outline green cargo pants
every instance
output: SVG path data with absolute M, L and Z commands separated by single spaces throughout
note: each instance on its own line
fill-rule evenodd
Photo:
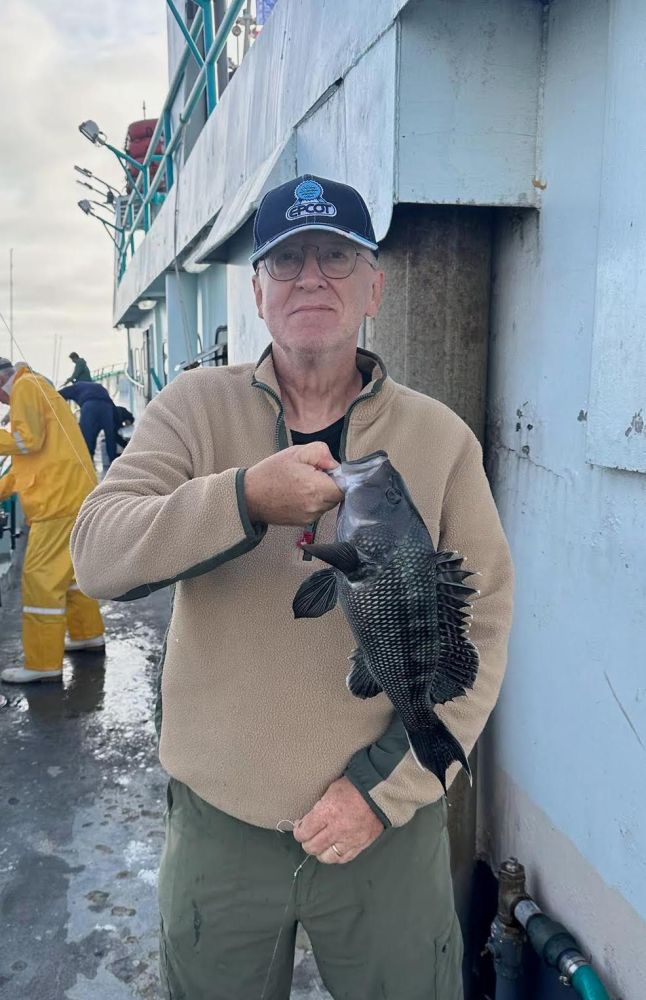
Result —
M 161 979 L 167 1000 L 289 1000 L 297 921 L 307 929 L 322 979 L 335 1000 L 462 1000 L 462 941 L 453 901 L 444 800 L 420 810 L 405 827 L 388 829 L 354 861 L 344 865 L 325 865 L 310 857 L 294 881 L 294 872 L 306 856 L 291 834 L 254 827 L 229 816 L 206 803 L 183 784 L 172 779 L 169 784 L 166 838 L 159 879 L 161 920 L 160 953 Z

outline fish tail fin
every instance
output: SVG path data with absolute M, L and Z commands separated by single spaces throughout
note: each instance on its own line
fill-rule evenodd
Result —
M 451 763 L 458 761 L 464 768 L 471 782 L 472 779 L 470 767 L 465 752 L 458 741 L 439 718 L 433 713 L 431 723 L 423 729 L 414 731 L 407 731 L 412 754 L 420 767 L 430 771 L 437 776 L 446 794 L 446 772 Z

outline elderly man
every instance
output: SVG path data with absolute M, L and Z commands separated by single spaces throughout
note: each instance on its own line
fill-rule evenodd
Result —
M 75 582 L 69 549 L 70 532 L 82 502 L 96 484 L 96 477 L 77 423 L 69 409 L 48 380 L 25 365 L 16 370 L 8 359 L 0 358 L 0 400 L 10 406 L 11 431 L 0 430 L 0 455 L 12 455 L 12 469 L 2 488 L 2 496 L 17 492 L 30 528 L 22 573 L 23 631 L 24 666 L 7 667 L 0 676 L 4 683 L 25 683 L 61 679 L 64 650 L 102 649 L 104 644 L 102 619 L 97 602 L 81 593 Z M 66 629 L 71 637 L 66 643 Z
M 296 924 L 300 920 L 309 934 L 322 978 L 333 997 L 357 1000 L 458 1000 L 461 996 L 461 934 L 454 912 L 443 789 L 435 776 L 419 768 L 409 750 L 405 732 L 385 694 L 363 701 L 352 697 L 344 684 L 354 637 L 339 610 L 313 621 L 294 621 L 291 598 L 314 567 L 300 546 L 304 537 L 333 541 L 339 492 L 325 470 L 383 448 L 404 477 L 433 538 L 444 548 L 460 550 L 483 574 L 471 633 L 482 660 L 474 690 L 443 708 L 443 717 L 468 754 L 482 729 L 502 683 L 510 616 L 512 576 L 508 550 L 484 473 L 479 444 L 464 423 L 442 404 L 391 381 L 380 358 L 357 348 L 359 326 L 379 309 L 384 281 L 369 213 L 359 193 L 343 184 L 307 175 L 268 192 L 256 214 L 253 283 L 257 306 L 273 340 L 258 363 L 192 371 L 180 376 L 147 407 L 127 451 L 82 507 L 72 538 L 73 561 L 83 589 L 97 596 L 132 599 L 173 583 L 175 589 L 161 682 L 160 760 L 169 773 L 167 833 L 160 875 L 161 968 L 167 996 L 196 1000 L 286 1000 L 290 993 Z

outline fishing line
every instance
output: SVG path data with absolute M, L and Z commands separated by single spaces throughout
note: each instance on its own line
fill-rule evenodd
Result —
M 73 452 L 86 475 L 93 485 L 96 485 L 96 480 L 89 472 L 87 466 L 83 461 L 80 454 L 76 449 L 65 428 L 55 411 L 51 402 L 45 393 L 37 378 L 34 381 L 50 409 L 55 419 L 68 441 Z M 13 334 L 13 341 L 17 348 L 24 362 L 29 365 L 23 350 Z M 0 311 L 0 318 L 11 335 L 12 332 L 2 313 Z
M 259 1000 L 266 1000 L 266 993 L 272 971 L 277 955 L 280 942 L 285 925 L 285 919 L 295 891 L 297 878 L 299 874 L 305 865 L 313 856 L 307 854 L 304 859 L 293 873 L 290 891 L 281 918 L 280 926 L 273 950 L 269 966 L 265 978 L 261 995 Z M 290 831 L 282 829 L 283 825 L 290 825 L 293 829 L 295 822 L 288 820 L 281 820 L 276 826 L 276 830 L 282 834 Z

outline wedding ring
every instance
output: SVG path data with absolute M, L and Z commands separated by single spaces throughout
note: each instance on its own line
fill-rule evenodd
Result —
M 337 857 L 341 858 L 343 856 L 342 854 L 336 845 L 336 844 L 332 843 L 331 848 L 337 856 Z

